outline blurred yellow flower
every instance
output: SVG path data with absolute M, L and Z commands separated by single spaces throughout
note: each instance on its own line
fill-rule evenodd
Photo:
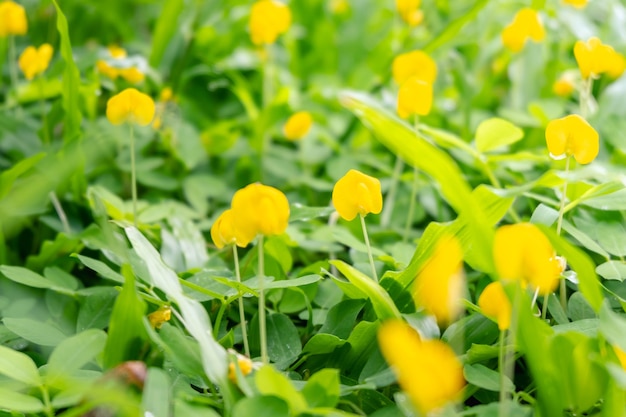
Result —
M 574 81 L 571 76 L 567 74 L 563 74 L 560 78 L 553 83 L 552 89 L 555 94 L 562 97 L 566 97 L 570 96 L 575 89 Z
M 171 87 L 166 87 L 161 90 L 159 97 L 159 101 L 163 102 L 174 101 L 174 96 L 173 91 Z
M 249 23 L 249 28 L 252 42 L 256 45 L 270 44 L 274 43 L 279 35 L 286 32 L 291 24 L 291 12 L 288 6 L 276 0 L 259 0 L 252 5 Z
M 587 5 L 588 1 L 589 0 L 563 0 L 564 3 L 575 7 L 578 8 L 583 8 Z
M 336 183 L 333 189 L 332 196 L 332 202 L 340 217 L 348 221 L 352 220 L 358 215 L 366 215 L 369 213 L 379 214 L 382 210 L 382 194 L 380 181 L 376 178 L 367 175 L 357 170 L 351 169 L 341 178 Z
M 152 328 L 159 329 L 161 328 L 163 324 L 171 319 L 171 307 L 167 306 L 163 306 L 148 315 L 148 319 L 150 323 Z
M 500 281 L 495 281 L 485 287 L 478 300 L 478 305 L 484 315 L 495 319 L 500 330 L 505 330 L 510 327 L 511 313 L 512 307 L 509 299 Z
M 447 404 L 460 399 L 465 384 L 462 365 L 450 347 L 440 340 L 422 340 L 416 331 L 403 321 L 397 320 L 391 320 L 383 323 L 378 332 L 378 341 L 382 355 L 393 370 L 400 386 L 407 394 L 419 413 L 424 416 L 443 407 Z
M 423 20 L 423 12 L 419 8 L 421 0 L 396 0 L 396 7 L 401 17 L 405 22 L 411 26 L 416 26 L 420 24 Z
M 213 224 L 210 231 L 212 239 L 217 248 L 221 249 L 225 246 L 234 243 L 240 247 L 246 247 L 249 243 L 251 239 L 247 239 L 242 234 L 237 232 L 237 228 L 235 226 L 235 221 L 232 209 L 228 209 L 223 212 L 216 220 Z
M 538 227 L 530 223 L 519 223 L 517 224 L 503 226 L 497 229 L 495 234 L 493 254 L 497 273 L 502 280 L 519 281 L 524 285 L 528 284 L 534 290 L 538 290 L 539 295 L 545 295 L 553 292 L 559 282 L 559 278 L 563 268 L 561 261 L 556 255 L 551 243 Z
M 283 132 L 286 138 L 293 141 L 301 139 L 308 133 L 312 125 L 313 121 L 312 117 L 310 113 L 306 111 L 300 111 L 295 113 L 288 119 L 283 128 Z
M 133 88 L 127 88 L 118 94 L 110 98 L 107 103 L 106 115 L 108 119 L 112 124 L 117 125 L 128 122 L 144 126 L 148 125 L 154 119 L 155 109 L 155 105 L 153 99 L 149 96 Z
M 125 49 L 116 45 L 108 45 L 107 49 L 112 58 L 117 59 L 121 59 L 126 57 L 127 53 Z
M 569 115 L 562 118 L 551 121 L 546 128 L 545 135 L 548 149 L 551 155 L 558 159 L 564 156 L 573 156 L 578 163 L 583 164 L 587 164 L 593 161 L 599 153 L 599 136 L 596 130 L 586 121 L 578 115 Z
M 233 218 L 236 222 L 236 241 L 242 244 L 252 241 L 258 234 L 267 235 L 278 235 L 284 233 L 287 227 L 290 213 L 289 203 L 285 195 L 278 189 L 258 183 L 253 183 L 239 190 L 234 194 L 231 205 Z
M 101 59 L 96 62 L 96 67 L 99 73 L 100 73 L 111 79 L 116 79 L 119 75 L 118 69 L 111 66 L 107 63 L 107 61 Z
M 536 10 L 529 8 L 522 8 L 515 16 L 513 22 L 504 28 L 501 34 L 501 38 L 504 46 L 514 52 L 518 52 L 522 50 L 526 42 L 529 38 L 536 42 L 541 42 L 545 37 L 545 30 L 538 14 Z
M 237 359 L 237 364 L 243 376 L 249 375 L 254 368 L 253 362 L 247 357 L 236 353 Z M 236 370 L 236 366 L 234 362 L 230 362 L 229 365 L 228 377 L 231 382 L 236 383 L 237 381 Z
M 600 76 L 602 73 L 606 73 L 613 78 L 619 77 L 624 71 L 626 63 L 623 56 L 615 51 L 611 46 L 602 43 L 600 39 L 596 37 L 592 37 L 586 43 L 581 40 L 577 41 L 574 47 L 574 54 L 583 78 L 596 77 Z
M 414 284 L 413 295 L 416 305 L 423 307 L 426 312 L 436 317 L 438 324 L 445 325 L 451 323 L 463 310 L 462 300 L 464 292 L 465 276 L 463 268 L 463 253 L 457 238 L 453 236 L 443 236 L 437 243 L 432 255 L 419 272 Z
M 623 369 L 626 370 L 626 353 L 617 346 L 613 345 L 613 349 Z
M 397 109 L 398 115 L 402 118 L 407 118 L 413 115 L 418 115 L 423 116 L 429 114 L 432 108 L 433 96 L 433 88 L 432 84 L 424 81 L 416 77 L 413 77 L 404 82 L 399 89 L 397 101 Z
M 348 0 L 331 0 L 330 3 L 330 9 L 332 13 L 340 15 L 346 13 L 350 8 L 350 4 Z
M 144 80 L 145 76 L 140 70 L 135 67 L 129 67 L 127 68 L 123 68 L 118 70 L 119 75 L 127 81 L 133 84 L 136 84 Z
M 53 49 L 51 45 L 47 43 L 43 43 L 38 49 L 32 46 L 27 47 L 19 57 L 18 64 L 25 76 L 26 80 L 31 80 L 36 76 L 42 73 L 46 70 L 53 55 Z
M 28 24 L 25 9 L 20 5 L 10 0 L 6 1 L 0 2 L 0 37 L 5 37 L 11 35 L 23 35 L 27 33 L 28 29 Z
M 415 77 L 430 84 L 434 84 L 437 74 L 437 67 L 436 63 L 429 55 L 422 51 L 418 50 L 401 54 L 394 58 L 392 65 L 392 73 L 394 80 L 398 85 L 402 85 L 406 81 L 411 78 Z

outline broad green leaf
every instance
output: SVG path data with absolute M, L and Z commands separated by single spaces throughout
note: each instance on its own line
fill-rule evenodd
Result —
M 335 208 L 326 206 L 322 207 L 313 207 L 303 206 L 299 204 L 292 204 L 290 207 L 290 213 L 289 220 L 290 222 L 303 221 L 309 221 L 316 218 L 323 217 L 327 217 L 335 211 Z
M 44 404 L 37 398 L 7 389 L 0 387 L 0 409 L 5 409 L 10 410 L 15 413 L 39 413 L 45 410 Z
M 266 290 L 283 288 L 287 288 L 298 287 L 312 284 L 318 282 L 322 279 L 321 275 L 313 274 L 297 278 L 284 280 L 273 281 L 265 285 Z M 254 289 L 258 289 L 258 285 L 250 285 L 249 287 L 254 290 Z
M 599 330 L 610 343 L 620 348 L 621 350 L 626 352 L 626 316 L 614 312 L 610 307 L 609 302 L 604 302 L 599 313 Z
M 508 121 L 500 118 L 490 118 L 480 123 L 477 129 L 475 138 L 477 150 L 483 153 L 491 151 L 514 143 L 522 139 L 524 134 L 522 130 L 519 127 Z
M 366 295 L 371 302 L 378 317 L 382 320 L 401 317 L 400 313 L 393 301 L 387 292 L 375 281 L 351 266 L 342 261 L 336 260 L 329 262 L 333 265 L 356 287 Z
M 472 195 L 470 187 L 462 172 L 454 160 L 445 152 L 435 147 L 423 137 L 417 134 L 407 125 L 384 109 L 373 99 L 365 94 L 353 92 L 344 92 L 341 96 L 341 103 L 357 115 L 374 134 L 376 138 L 393 152 L 409 164 L 419 169 L 434 179 L 440 188 L 442 195 L 458 214 L 472 221 L 467 223 L 468 230 L 473 244 L 473 250 L 477 253 L 476 258 L 484 260 L 485 264 L 477 265 L 478 269 L 488 272 L 493 271 L 493 260 L 491 255 L 493 238 L 493 230 L 481 209 L 480 202 Z M 485 0 L 478 3 L 484 6 Z
M 472 8 L 467 13 L 446 25 L 444 30 L 436 36 L 423 48 L 425 52 L 431 53 L 437 49 L 453 41 L 466 24 L 474 20 L 479 13 L 489 2 L 488 0 L 480 0 L 475 2 L 474 1 Z
M 327 334 L 335 335 L 339 338 L 344 339 L 348 338 L 349 334 L 356 323 L 358 315 L 364 307 L 365 301 L 356 299 L 358 300 L 344 300 L 331 307 L 327 314 L 325 323 L 319 330 L 318 335 Z
M 339 371 L 336 369 L 324 369 L 317 372 L 309 378 L 306 384 L 302 390 L 302 392 L 310 408 L 311 407 L 335 407 L 340 397 L 340 388 Z
M 626 278 L 626 264 L 622 261 L 609 261 L 596 266 L 596 272 L 605 279 L 610 280 L 624 281 Z
M 279 372 L 269 365 L 265 365 L 255 373 L 255 381 L 258 391 L 262 394 L 268 396 L 274 396 L 282 399 L 288 404 L 290 410 L 293 415 L 297 415 L 307 409 L 307 403 L 303 395 L 297 391 L 286 376 Z
M 308 355 L 326 354 L 331 353 L 339 347 L 343 346 L 346 342 L 346 340 L 341 339 L 335 335 L 323 333 L 318 333 L 309 339 L 305 345 L 302 351 L 303 354 Z
M 233 416 L 242 417 L 289 417 L 295 414 L 289 412 L 289 407 L 286 401 L 277 396 L 257 396 L 253 397 L 244 398 L 236 403 L 232 414 Z
M 14 183 L 20 176 L 28 171 L 36 165 L 41 159 L 45 157 L 45 153 L 39 153 L 16 162 L 11 168 L 4 170 L 0 175 L 0 199 L 7 195 L 7 194 L 12 187 Z
M 299 356 L 302 351 L 302 347 L 299 335 L 298 330 L 290 319 L 285 314 L 272 314 L 267 317 L 266 323 L 267 331 L 267 344 L 268 354 L 271 360 L 276 363 L 283 366 L 293 362 Z M 253 337 L 251 332 L 250 337 Z
M 574 208 L 578 205 L 589 201 L 593 201 L 598 198 L 605 197 L 609 197 L 621 190 L 624 190 L 624 186 L 621 181 L 611 181 L 611 182 L 600 184 L 592 187 L 585 192 L 579 197 L 565 206 L 564 212 L 568 212 Z
M 163 369 L 152 367 L 148 369 L 143 391 L 142 400 L 142 413 L 144 416 L 165 417 L 170 417 L 171 395 L 170 381 L 167 373 Z
M 116 272 L 103 262 L 80 254 L 73 255 L 80 260 L 84 265 L 96 272 L 102 277 L 119 283 L 124 283 L 124 279 L 122 275 Z
M 467 382 L 480 388 L 498 392 L 503 389 L 507 392 L 515 392 L 515 387 L 512 381 L 506 376 L 504 380 L 504 386 L 501 387 L 500 373 L 484 366 L 480 364 L 473 365 L 465 365 L 463 371 L 464 376 Z
M 567 309 L 568 314 L 572 321 L 578 321 L 586 319 L 591 319 L 596 318 L 596 313 L 586 300 L 581 292 L 574 292 L 568 300 Z
M 184 8 L 184 0 L 167 0 L 161 7 L 160 14 L 155 26 L 152 41 L 152 48 L 149 59 L 150 66 L 155 68 L 159 66 L 166 49 L 171 39 L 179 27 L 179 17 Z
M 64 288 L 56 284 L 52 281 L 26 268 L 14 266 L 2 265 L 0 268 L 0 272 L 13 281 L 30 287 L 48 289 L 64 294 L 71 295 L 75 294 L 72 288 Z
M 164 323 L 158 333 L 159 341 L 159 345 L 163 348 L 165 357 L 173 363 L 178 370 L 188 375 L 201 375 L 202 371 L 202 359 L 198 343 L 192 338 L 187 335 L 180 329 L 168 323 Z
M 4 318 L 3 321 L 7 328 L 16 334 L 29 341 L 42 346 L 56 346 L 68 337 L 57 328 L 55 324 L 43 322 L 27 318 Z
M 111 287 L 90 287 L 89 292 L 81 303 L 80 309 L 78 313 L 76 328 L 77 332 L 81 332 L 85 330 L 93 328 L 98 329 L 103 329 L 108 326 L 109 321 L 118 292 L 117 290 Z
M 53 384 L 57 380 L 65 375 L 69 375 L 74 371 L 80 369 L 86 364 L 94 359 L 104 348 L 107 336 L 102 330 L 93 329 L 89 329 L 66 339 L 58 345 L 52 353 L 48 361 L 47 384 Z
M 33 387 L 41 385 L 41 379 L 37 367 L 32 359 L 27 355 L 4 346 L 0 345 L 0 373 L 10 378 L 24 383 Z
M 597 197 L 581 202 L 581 204 L 587 206 L 595 208 L 601 210 L 626 210 L 626 189 L 622 189 L 613 193 Z

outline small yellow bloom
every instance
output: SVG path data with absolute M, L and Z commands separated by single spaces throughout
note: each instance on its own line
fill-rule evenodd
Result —
M 333 14 L 341 15 L 347 13 L 350 8 L 350 4 L 348 0 L 331 0 L 330 3 L 330 9 Z
M 562 263 L 556 255 L 551 243 L 538 227 L 530 223 L 520 223 L 500 227 L 495 233 L 493 254 L 497 273 L 502 280 L 519 281 L 524 285 L 529 284 L 533 290 L 539 289 L 539 295 L 547 295 L 554 291 L 558 284 L 560 275 L 562 271 Z
M 577 8 L 583 8 L 587 5 L 588 1 L 589 0 L 563 0 L 563 1 L 565 4 L 573 6 Z
M 380 181 L 357 170 L 351 169 L 341 178 L 336 183 L 333 189 L 332 196 L 332 202 L 340 217 L 348 221 L 352 220 L 359 214 L 364 216 L 370 213 L 379 214 L 382 210 L 382 194 Z
M 159 101 L 164 102 L 172 101 L 174 100 L 174 96 L 173 91 L 171 87 L 166 87 L 162 89 L 159 97 Z
M 395 373 L 400 386 L 407 394 L 421 415 L 428 415 L 432 411 L 438 410 L 447 404 L 460 399 L 465 382 L 461 363 L 448 345 L 439 340 L 422 340 L 416 331 L 403 321 L 397 320 L 391 320 L 383 323 L 378 332 L 378 341 L 382 355 Z
M 411 26 L 417 26 L 422 22 L 423 18 L 423 12 L 419 8 L 421 0 L 396 0 L 396 6 L 399 14 L 404 21 Z
M 510 301 L 500 281 L 495 281 L 485 287 L 478 300 L 478 304 L 484 315 L 495 319 L 500 330 L 505 330 L 510 327 L 511 313 L 512 309 Z
M 126 50 L 116 45 L 111 45 L 107 48 L 111 57 L 115 59 L 121 59 L 126 58 L 127 54 Z
M 237 354 L 237 364 L 243 376 L 249 375 L 254 368 L 253 362 L 247 357 L 239 354 Z M 236 370 L 236 366 L 234 362 L 229 363 L 229 368 L 228 377 L 231 382 L 236 383 L 237 381 Z
M 44 72 L 48 67 L 53 54 L 53 49 L 50 44 L 44 43 L 38 48 L 31 46 L 27 47 L 19 57 L 18 65 L 24 74 L 27 80 L 31 80 L 36 76 Z
M 225 246 L 234 243 L 240 247 L 246 247 L 249 243 L 251 239 L 245 239 L 247 237 L 237 232 L 237 228 L 235 226 L 235 221 L 232 209 L 228 209 L 221 214 L 216 220 L 211 228 L 211 236 L 214 243 L 218 249 L 222 249 Z
M 144 126 L 148 125 L 154 119 L 155 109 L 155 105 L 153 99 L 149 96 L 133 88 L 127 88 L 118 94 L 110 98 L 107 103 L 106 115 L 111 124 L 118 125 L 128 121 L 128 122 Z
M 288 6 L 276 0 L 259 0 L 252 5 L 249 23 L 249 28 L 252 42 L 256 45 L 270 44 L 274 43 L 279 35 L 285 33 L 289 28 L 291 24 L 291 12 Z
M 566 97 L 570 96 L 575 89 L 574 81 L 571 76 L 567 74 L 563 74 L 559 79 L 555 81 L 552 87 L 553 92 L 557 95 L 562 97 Z
M 267 235 L 278 235 L 284 233 L 287 227 L 290 213 L 289 203 L 285 195 L 278 189 L 258 183 L 253 183 L 239 190 L 234 194 L 231 205 L 233 218 L 236 222 L 236 241 L 242 243 L 252 241 L 258 234 Z
M 11 35 L 23 35 L 27 33 L 28 29 L 28 24 L 25 9 L 20 5 L 10 0 L 8 1 L 4 1 L 0 3 L 0 37 L 5 37 Z
M 586 43 L 581 40 L 577 41 L 574 47 L 574 54 L 583 78 L 598 77 L 602 74 L 605 73 L 614 78 L 619 77 L 624 71 L 625 63 L 623 55 L 618 53 L 610 46 L 602 43 L 600 39 L 596 37 L 592 37 Z
M 107 61 L 101 59 L 96 62 L 96 67 L 99 73 L 100 73 L 111 79 L 115 80 L 119 75 L 119 72 L 117 68 L 110 66 L 107 62 Z
M 144 80 L 145 76 L 140 70 L 134 67 L 127 68 L 123 68 L 118 70 L 119 75 L 127 81 L 131 83 L 135 84 L 139 83 Z
M 422 51 L 418 50 L 401 54 L 396 57 L 392 64 L 392 73 L 394 80 L 398 85 L 402 85 L 406 81 L 411 78 L 415 77 L 428 83 L 433 84 L 437 76 L 437 67 L 436 63 L 429 55 Z
M 148 318 L 152 328 L 159 329 L 161 328 L 163 324 L 171 319 L 171 307 L 167 306 L 163 306 L 148 315 Z
M 293 141 L 301 139 L 308 133 L 312 125 L 313 121 L 312 117 L 310 113 L 305 111 L 301 111 L 293 114 L 287 121 L 283 128 L 283 132 L 286 138 Z
M 399 89 L 397 101 L 397 109 L 398 115 L 402 118 L 407 118 L 413 115 L 417 115 L 424 116 L 430 113 L 432 107 L 433 97 L 433 85 L 415 77 L 413 77 L 404 82 Z
M 514 52 L 520 52 L 529 38 L 536 42 L 541 42 L 545 37 L 545 30 L 538 14 L 536 10 L 529 8 L 523 8 L 515 16 L 513 22 L 504 28 L 501 37 L 504 46 Z
M 437 243 L 432 255 L 419 272 L 414 284 L 413 295 L 416 305 L 423 307 L 427 313 L 435 316 L 439 324 L 446 325 L 452 322 L 463 310 L 462 300 L 464 291 L 465 276 L 463 268 L 463 252 L 457 239 L 453 236 L 444 236 Z
M 556 158 L 560 158 L 563 156 L 573 156 L 578 163 L 583 164 L 587 164 L 593 161 L 599 153 L 599 136 L 596 130 L 586 121 L 578 115 L 569 115 L 562 118 L 551 121 L 547 126 L 545 134 L 548 149 L 551 155 Z

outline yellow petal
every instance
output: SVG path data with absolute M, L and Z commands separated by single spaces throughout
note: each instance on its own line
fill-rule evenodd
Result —
M 452 322 L 463 310 L 462 301 L 465 285 L 465 277 L 463 269 L 463 254 L 458 240 L 453 236 L 443 236 L 437 243 L 432 255 L 418 274 L 414 284 L 413 295 L 416 305 L 423 307 L 427 313 L 435 316 L 441 325 L 446 325 Z
M 573 6 L 577 8 L 583 8 L 587 5 L 588 1 L 589 0 L 563 0 L 563 3 Z
M 284 233 L 287 227 L 290 213 L 289 203 L 285 195 L 278 189 L 258 183 L 253 183 L 237 191 L 233 197 L 231 205 L 236 226 L 237 239 L 249 242 L 259 234 L 268 235 L 276 235 Z
M 155 111 L 155 104 L 151 97 L 133 88 L 128 88 L 108 100 L 106 113 L 108 120 L 113 124 L 117 125 L 128 121 L 143 126 L 150 124 L 154 117 Z
M 596 157 L 599 151 L 599 136 L 597 132 L 591 125 L 578 115 L 569 115 L 562 118 L 551 121 L 546 128 L 545 136 L 549 152 L 553 155 L 558 156 L 562 155 L 573 156 L 579 164 L 587 164 L 593 161 Z
M 238 233 L 237 234 L 236 222 L 234 218 L 232 209 L 227 209 L 215 221 L 211 228 L 211 236 L 214 243 L 219 249 L 223 248 L 226 245 L 234 243 L 241 247 L 247 246 L 251 240 L 251 238 L 246 240 L 244 236 Z
M 378 342 L 383 356 L 396 375 L 400 386 L 408 395 L 414 405 L 422 415 L 427 415 L 432 411 L 438 410 L 447 404 L 458 400 L 465 384 L 463 376 L 462 365 L 450 347 L 439 340 L 421 340 L 418 334 L 405 322 L 398 320 L 391 320 L 382 324 L 378 333 Z
M 500 330 L 505 330 L 510 327 L 511 313 L 512 307 L 509 299 L 503 288 L 502 283 L 496 280 L 485 287 L 478 300 L 478 305 L 484 315 L 495 319 Z
M 394 60 L 392 64 L 392 72 L 394 80 L 398 85 L 402 85 L 406 81 L 411 78 L 415 77 L 430 84 L 434 84 L 437 74 L 437 66 L 434 60 L 429 55 L 422 51 L 418 50 L 398 55 Z
M 131 83 L 135 84 L 139 83 L 144 80 L 145 76 L 140 70 L 134 67 L 130 67 L 128 68 L 124 68 L 119 70 L 119 75 L 127 81 Z
M 0 37 L 5 37 L 11 35 L 23 35 L 27 33 L 28 29 L 28 24 L 25 9 L 20 5 L 12 1 L 4 1 L 0 3 Z
M 526 41 L 526 37 L 523 32 L 519 30 L 518 26 L 511 24 L 504 28 L 501 34 L 501 39 L 504 46 L 513 52 L 518 52 L 522 50 L 524 45 Z
M 359 214 L 366 216 L 369 213 L 379 214 L 382 210 L 382 197 L 380 181 L 357 170 L 351 169 L 340 179 L 336 183 L 333 189 L 332 196 L 333 205 L 341 217 L 348 221 L 352 220 Z
M 545 31 L 539 15 L 536 10 L 529 8 L 522 8 L 516 15 L 514 19 L 514 24 L 522 30 L 525 36 L 530 38 L 536 42 L 542 41 L 545 37 Z
M 284 4 L 275 0 L 260 0 L 252 5 L 250 16 L 249 27 L 252 42 L 256 45 L 269 44 L 274 43 L 279 35 L 286 32 L 291 24 L 291 10 Z
M 294 113 L 287 121 L 283 128 L 283 132 L 286 138 L 290 140 L 298 140 L 303 138 L 307 134 L 310 129 L 312 125 L 313 120 L 311 114 L 305 111 L 299 111 L 301 112 Z
M 403 83 L 399 90 L 397 102 L 397 112 L 401 118 L 407 118 L 412 115 L 416 114 L 422 116 L 426 115 L 431 112 L 433 97 L 433 88 L 431 84 L 414 77 Z
M 555 94 L 563 97 L 567 97 L 571 95 L 575 88 L 573 80 L 568 75 L 562 75 L 558 80 L 553 83 L 552 89 Z

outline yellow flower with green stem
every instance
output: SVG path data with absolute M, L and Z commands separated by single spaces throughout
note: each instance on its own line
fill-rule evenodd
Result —
M 252 5 L 250 14 L 249 25 L 250 34 L 253 44 L 258 45 L 265 45 L 272 44 L 277 40 L 278 36 L 286 32 L 289 28 L 291 24 L 291 12 L 288 6 L 277 0 L 259 0 Z
M 411 27 L 419 25 L 423 20 L 423 12 L 419 8 L 422 0 L 396 0 L 396 7 L 399 14 L 402 19 Z
M 43 43 L 40 47 L 36 48 L 32 46 L 27 47 L 19 57 L 18 64 L 24 75 L 27 80 L 32 80 L 38 75 L 43 73 L 48 67 L 54 51 L 51 45 L 47 43 Z
M 283 132 L 285 136 L 288 140 L 295 141 L 302 139 L 310 131 L 313 121 L 312 117 L 310 113 L 306 111 L 299 111 L 290 116 L 283 128 Z
M 539 15 L 536 10 L 529 8 L 522 8 L 515 16 L 512 22 L 504 28 L 501 34 L 502 44 L 513 52 L 518 52 L 522 50 L 529 38 L 536 42 L 541 42 L 545 37 L 545 31 Z
M 279 235 L 285 232 L 287 227 L 290 213 L 289 203 L 286 196 L 278 189 L 258 183 L 253 183 L 239 190 L 234 195 L 231 203 L 232 221 L 235 231 L 235 243 L 239 238 L 243 242 L 249 242 L 257 238 L 258 259 L 259 299 L 259 326 L 261 353 L 261 359 L 263 363 L 268 363 L 267 338 L 265 315 L 264 270 L 264 259 L 263 236 Z
M 398 383 L 421 416 L 435 415 L 440 410 L 448 404 L 460 400 L 465 383 L 462 365 L 450 346 L 439 340 L 423 340 L 418 333 L 405 322 L 400 320 L 389 320 L 382 324 L 378 332 L 378 341 L 382 355 L 390 366 L 397 378 Z
M 12 87 L 16 89 L 18 78 L 18 73 L 15 65 L 16 59 L 15 36 L 24 35 L 28 32 L 28 22 L 26 12 L 23 6 L 10 0 L 0 2 L 0 37 L 9 38 L 9 49 L 8 53 L 9 59 L 9 68 Z

